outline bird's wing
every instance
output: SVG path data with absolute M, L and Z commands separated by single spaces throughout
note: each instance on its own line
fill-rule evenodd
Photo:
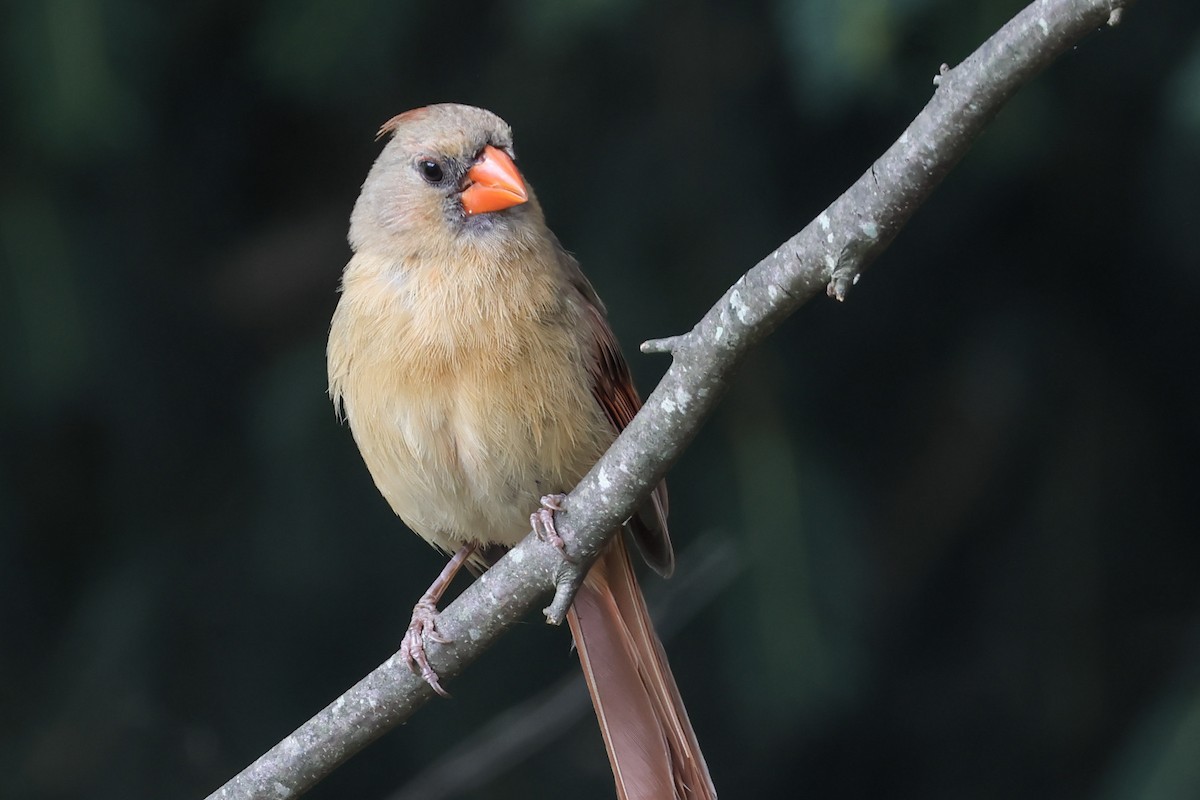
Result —
M 615 336 L 607 320 L 603 304 L 572 256 L 560 249 L 564 269 L 583 300 L 586 324 L 592 336 L 593 358 L 591 364 L 592 389 L 595 397 L 616 431 L 621 431 L 630 423 L 642 404 Z M 662 576 L 669 577 L 674 570 L 674 555 L 667 525 L 668 501 L 666 483 L 661 481 L 644 504 L 635 511 L 628 524 L 641 553 L 649 565 Z

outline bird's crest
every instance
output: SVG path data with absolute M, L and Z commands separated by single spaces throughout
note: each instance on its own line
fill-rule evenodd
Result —
M 428 111 L 428 107 L 421 107 L 403 112 L 393 117 L 382 124 L 377 133 L 375 139 L 377 141 L 386 135 L 395 132 L 400 125 L 405 122 L 414 120 L 420 117 L 425 116 Z

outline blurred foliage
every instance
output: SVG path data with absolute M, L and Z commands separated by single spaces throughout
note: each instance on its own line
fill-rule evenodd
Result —
M 645 389 L 665 365 L 636 355 L 636 341 L 685 330 L 734 278 L 806 222 L 863 171 L 928 99 L 939 63 L 959 61 L 1022 4 L 941 0 L 770 0 L 756 3 L 514 0 L 469 8 L 427 2 L 10 0 L 2 13 L 0 250 L 0 758 L 5 798 L 193 798 L 205 795 L 389 655 L 440 559 L 391 517 L 324 396 L 323 342 L 342 264 L 347 213 L 376 151 L 376 127 L 400 109 L 449 99 L 489 106 L 513 123 L 525 171 L 538 186 L 552 225 L 594 278 Z M 1177 0 L 1135 6 L 1120 29 L 1089 38 L 1019 95 L 843 306 L 815 300 L 748 361 L 720 412 L 672 474 L 673 529 L 682 549 L 706 531 L 735 542 L 747 566 L 740 580 L 667 644 L 718 784 L 726 796 L 1183 798 L 1200 796 L 1200 553 L 1192 494 L 1197 483 L 1200 262 L 1200 5 Z M 531 621 L 415 719 L 342 768 L 312 796 L 383 798 L 482 722 L 575 667 L 564 633 Z M 612 796 L 596 724 L 588 718 L 490 784 L 485 797 Z

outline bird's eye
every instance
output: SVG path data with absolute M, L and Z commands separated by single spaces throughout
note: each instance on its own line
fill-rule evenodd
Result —
M 440 183 L 444 178 L 444 171 L 442 166 L 436 161 L 429 159 L 424 159 L 418 162 L 418 169 L 423 179 L 431 184 Z

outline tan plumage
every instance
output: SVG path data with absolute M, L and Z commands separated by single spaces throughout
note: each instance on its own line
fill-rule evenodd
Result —
M 329 392 L 344 414 L 376 485 L 405 524 L 436 547 L 449 553 L 469 545 L 512 546 L 525 535 L 542 496 L 571 490 L 641 405 L 595 291 L 546 226 L 535 196 L 512 165 L 512 136 L 507 124 L 488 111 L 464 106 L 440 105 L 408 112 L 389 121 L 380 133 L 393 135 L 369 173 L 351 218 L 350 241 L 355 254 L 346 267 L 328 346 Z M 716 797 L 659 642 L 654 634 L 623 543 L 618 536 L 589 575 L 569 618 L 623 798 Z M 674 563 L 665 525 L 666 490 L 663 486 L 629 524 L 652 566 L 668 575 Z M 436 635 L 433 605 L 444 587 L 440 582 L 418 604 L 406 643 L 429 681 L 441 689 L 423 659 L 422 635 Z M 481 551 L 459 553 L 485 567 Z

